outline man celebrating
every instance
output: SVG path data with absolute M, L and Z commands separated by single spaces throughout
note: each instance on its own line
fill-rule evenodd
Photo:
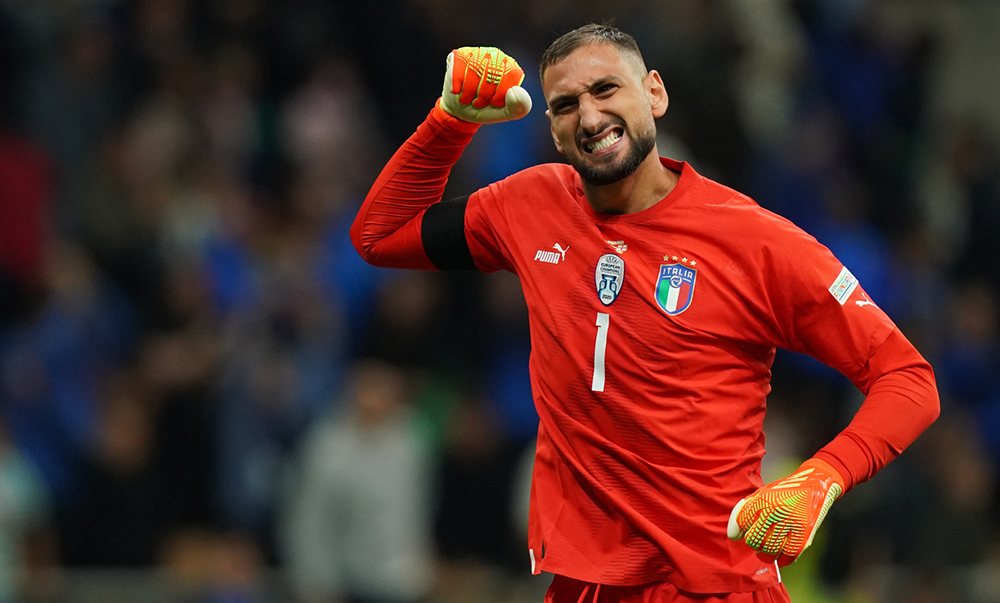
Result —
M 658 157 L 653 120 L 666 112 L 669 100 L 659 73 L 647 70 L 634 39 L 611 26 L 587 25 L 558 38 L 542 57 L 541 78 L 555 146 L 571 163 L 535 166 L 457 200 L 440 201 L 449 172 L 480 124 L 516 119 L 530 111 L 531 99 L 519 85 L 524 75 L 514 60 L 495 48 L 460 48 L 449 55 L 442 97 L 426 120 L 392 158 L 368 194 L 350 234 L 364 259 L 379 266 L 425 269 L 509 270 L 519 275 L 529 310 L 532 351 L 530 366 L 532 390 L 540 420 L 532 487 L 528 545 L 532 571 L 556 573 L 546 601 L 788 601 L 778 570 L 806 549 L 832 502 L 892 460 L 936 418 L 939 408 L 932 369 L 887 317 L 866 295 L 850 271 L 812 237 L 735 191 L 698 175 L 689 164 Z M 844 373 L 867 395 L 864 404 L 848 427 L 789 477 L 764 487 L 760 478 L 765 404 L 775 347 L 807 353 Z

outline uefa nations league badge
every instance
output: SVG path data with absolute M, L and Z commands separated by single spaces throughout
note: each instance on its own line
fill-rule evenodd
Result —
M 625 264 L 622 258 L 614 254 L 604 254 L 598 261 L 595 273 L 595 283 L 598 296 L 602 304 L 607 306 L 614 302 L 620 292 L 624 280 Z

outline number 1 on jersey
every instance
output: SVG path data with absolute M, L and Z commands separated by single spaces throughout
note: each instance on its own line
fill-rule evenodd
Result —
M 595 343 L 594 358 L 594 366 L 592 384 L 592 391 L 603 392 L 605 381 L 605 355 L 610 318 L 608 313 L 597 313 L 596 325 L 598 329 Z

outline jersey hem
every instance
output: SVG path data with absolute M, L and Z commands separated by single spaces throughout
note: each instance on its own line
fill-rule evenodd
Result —
M 727 580 L 693 581 L 684 580 L 675 574 L 667 578 L 631 581 L 627 580 L 603 581 L 585 572 L 577 572 L 569 568 L 565 569 L 560 569 L 543 561 L 536 566 L 536 571 L 549 573 L 593 584 L 600 584 L 605 586 L 626 587 L 646 586 L 664 583 L 669 584 L 682 591 L 698 594 L 708 594 L 750 592 L 769 589 L 781 583 L 779 576 L 773 572 L 768 580 L 760 581 L 734 576 Z

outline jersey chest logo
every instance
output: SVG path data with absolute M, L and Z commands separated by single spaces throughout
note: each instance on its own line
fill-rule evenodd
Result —
M 622 258 L 614 254 L 605 254 L 598 260 L 595 272 L 595 284 L 598 296 L 602 304 L 607 306 L 614 302 L 621 290 L 625 273 L 625 264 Z
M 656 303 L 666 314 L 673 316 L 685 311 L 692 303 L 697 273 L 695 268 L 675 263 L 661 265 L 654 293 Z

